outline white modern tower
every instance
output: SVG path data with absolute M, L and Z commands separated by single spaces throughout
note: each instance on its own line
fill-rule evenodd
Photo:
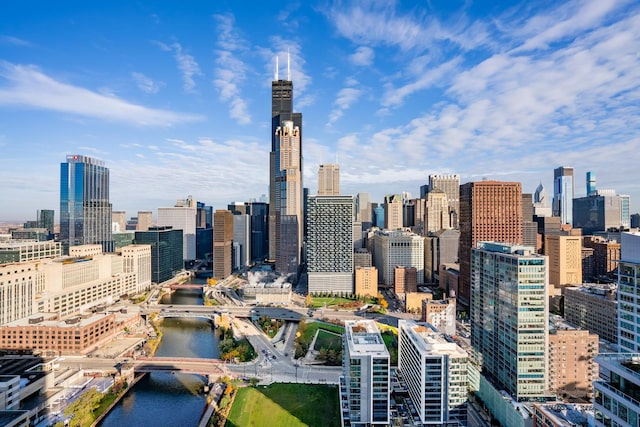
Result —
M 350 427 L 389 426 L 389 412 L 390 408 L 389 393 L 390 382 L 389 378 L 390 366 L 389 353 L 373 320 L 346 320 L 343 338 L 343 375 L 341 379 L 341 402 L 345 399 L 348 405 L 348 410 L 342 412 L 342 425 L 346 425 L 345 418 L 349 421 Z
M 474 361 L 481 370 L 481 374 L 499 390 L 504 390 L 517 401 L 541 398 L 547 395 L 548 303 L 548 258 L 535 253 L 535 248 L 491 242 L 479 242 L 471 254 L 471 341 Z
M 398 365 L 400 373 L 405 383 L 423 426 L 436 426 L 451 425 L 466 426 L 467 384 L 467 372 L 468 354 L 454 342 L 447 338 L 428 323 L 418 323 L 412 320 L 398 320 Z

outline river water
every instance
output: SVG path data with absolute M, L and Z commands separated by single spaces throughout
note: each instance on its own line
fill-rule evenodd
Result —
M 135 385 L 119 403 L 112 410 L 102 422 L 100 427 L 135 427 L 139 426 L 178 427 L 196 426 L 205 404 L 206 396 L 202 393 L 206 378 L 190 374 L 175 374 L 158 372 L 149 374 Z M 210 322 L 203 319 L 185 319 L 171 318 L 163 320 L 160 326 L 163 336 L 162 341 L 155 354 L 160 357 L 186 357 L 219 358 L 218 345 L 219 335 Z M 161 303 L 176 305 L 194 305 L 203 303 L 201 292 L 190 290 L 177 290 L 173 294 L 164 296 Z

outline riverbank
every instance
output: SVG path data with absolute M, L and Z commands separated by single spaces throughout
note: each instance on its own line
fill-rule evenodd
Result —
M 96 419 L 91 425 L 91 427 L 96 427 L 109 413 L 120 401 L 139 381 L 147 375 L 147 373 L 142 373 L 135 376 L 131 384 L 125 389 L 120 393 L 117 396 L 112 403 L 101 412 Z

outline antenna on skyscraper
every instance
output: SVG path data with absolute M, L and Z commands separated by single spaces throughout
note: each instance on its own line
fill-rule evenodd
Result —
M 276 55 L 276 59 L 275 72 L 275 79 L 273 80 L 277 81 L 278 79 L 278 55 Z
M 290 56 L 289 49 L 288 47 L 287 58 L 287 80 L 290 81 L 291 81 L 290 72 Z

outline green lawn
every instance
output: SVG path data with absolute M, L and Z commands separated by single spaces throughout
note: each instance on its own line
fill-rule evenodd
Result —
M 322 348 L 330 349 L 331 348 L 337 350 L 341 349 L 342 345 L 342 335 L 327 331 L 323 329 L 319 329 L 318 334 L 316 338 L 314 350 L 319 350 Z
M 239 389 L 226 423 L 225 427 L 290 427 L 306 426 L 311 427 L 339 427 L 340 419 L 337 386 L 332 386 L 297 384 L 273 384 L 266 387 L 244 387 Z

